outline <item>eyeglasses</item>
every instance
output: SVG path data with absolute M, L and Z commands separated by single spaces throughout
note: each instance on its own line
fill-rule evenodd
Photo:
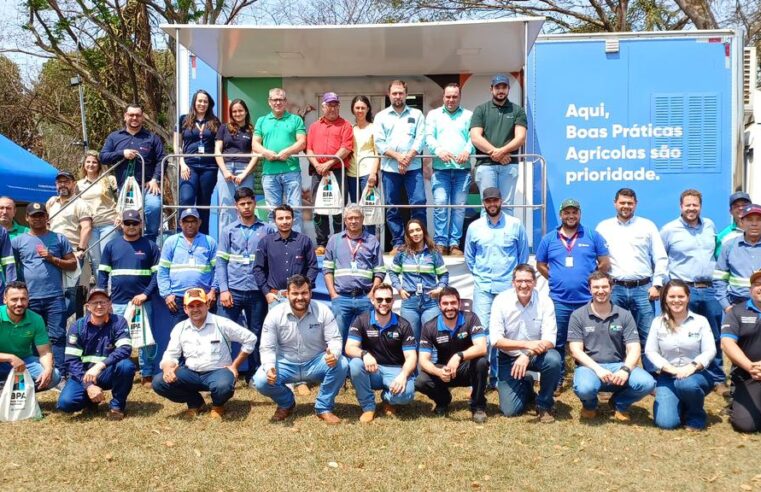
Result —
M 106 306 L 111 302 L 109 301 L 90 301 L 92 302 L 88 302 L 88 305 L 96 307 L 101 307 Z
M 534 279 L 522 280 L 517 280 L 517 279 L 513 281 L 518 284 L 530 284 L 535 282 L 535 280 Z
M 286 99 L 284 98 L 270 98 L 269 100 L 274 103 L 282 103 L 286 101 Z
M 379 303 L 385 303 L 389 304 L 393 302 L 393 297 L 375 297 L 375 301 Z

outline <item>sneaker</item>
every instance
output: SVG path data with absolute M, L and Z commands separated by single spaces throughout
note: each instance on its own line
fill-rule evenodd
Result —
M 449 255 L 453 257 L 464 257 L 464 255 L 463 251 L 459 249 L 460 248 L 456 246 L 452 246 L 449 250 Z
M 326 423 L 332 425 L 340 424 L 341 423 L 341 419 L 331 412 L 323 412 L 325 413 L 318 414 L 317 417 L 322 420 Z
M 118 409 L 116 409 L 112 408 L 112 410 L 111 408 L 106 416 L 107 420 L 114 421 L 119 421 L 123 420 L 125 416 L 124 412 Z
M 588 409 L 582 408 L 580 415 L 582 419 L 592 419 L 597 417 L 597 410 L 595 409 Z
M 487 418 L 485 411 L 481 410 L 477 410 L 472 413 L 472 420 L 477 424 L 484 424 Z
M 279 422 L 283 421 L 289 417 L 293 412 L 295 408 L 295 404 L 288 408 L 282 407 L 277 407 L 275 412 L 271 418 L 271 421 L 275 422 Z
M 212 420 L 222 420 L 225 413 L 225 410 L 223 406 L 213 406 L 210 413 L 210 416 Z
M 551 409 L 538 409 L 537 412 L 538 417 L 537 418 L 537 422 L 545 424 L 554 423 L 555 419 L 553 413 Z
M 373 411 L 364 411 L 359 418 L 359 422 L 362 423 L 369 423 L 373 421 L 375 416 L 375 412 Z
M 436 416 L 446 416 L 449 410 L 448 405 L 436 405 L 436 406 L 433 411 Z
M 324 246 L 318 246 L 315 250 L 316 257 L 317 256 L 324 256 L 326 249 Z
M 447 255 L 449 254 L 449 250 L 446 246 L 440 245 L 436 244 L 438 245 L 435 245 L 435 249 L 442 255 Z

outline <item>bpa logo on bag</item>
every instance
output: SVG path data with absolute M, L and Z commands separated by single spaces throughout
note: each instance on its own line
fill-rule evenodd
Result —
M 25 407 L 26 395 L 26 383 L 23 373 L 16 373 L 14 377 L 10 400 L 10 409 L 19 409 Z

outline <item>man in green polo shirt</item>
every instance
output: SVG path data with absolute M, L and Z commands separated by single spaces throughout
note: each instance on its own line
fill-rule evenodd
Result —
M 527 116 L 522 107 L 508 100 L 509 80 L 506 74 L 496 74 L 491 81 L 491 100 L 478 106 L 473 112 L 470 127 L 470 134 L 473 145 L 477 148 L 480 154 L 487 154 L 489 158 L 479 158 L 476 163 L 475 180 L 481 193 L 487 188 L 494 187 L 499 189 L 508 213 L 513 213 L 509 207 L 513 204 L 518 175 L 517 160 L 511 155 L 515 153 L 525 144 L 527 128 Z
M 30 374 L 35 381 L 35 390 L 40 391 L 57 386 L 60 380 L 60 374 L 54 367 L 53 357 L 45 325 L 41 316 L 28 309 L 29 301 L 27 287 L 23 282 L 13 281 L 6 286 L 3 297 L 5 305 L 0 307 L 0 382 L 4 383 L 12 368 L 18 371 L 29 370 Z M 33 356 L 32 348 L 33 343 L 40 357 Z
M 15 220 L 16 210 L 15 202 L 11 198 L 3 196 L 4 197 L 0 197 L 0 225 L 6 229 L 11 240 L 18 235 L 29 231 L 29 228 L 20 224 Z
M 306 130 L 302 118 L 286 111 L 286 94 L 283 89 L 275 88 L 269 91 L 268 103 L 272 111 L 268 114 L 257 119 L 255 126 L 252 147 L 253 152 L 263 156 L 262 185 L 267 205 L 273 207 L 288 203 L 294 210 L 293 230 L 301 232 L 301 173 L 298 157 L 292 157 L 306 147 Z M 270 222 L 275 221 L 270 211 Z

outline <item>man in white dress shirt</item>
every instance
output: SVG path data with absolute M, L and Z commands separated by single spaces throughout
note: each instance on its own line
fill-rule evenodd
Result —
M 614 203 L 617 213 L 615 217 L 601 221 L 596 229 L 608 242 L 610 257 L 610 274 L 614 283 L 611 300 L 614 304 L 631 312 L 636 322 L 641 345 L 643 348 L 655 313 L 654 301 L 659 298 L 661 289 L 668 272 L 668 257 L 658 230 L 652 221 L 635 215 L 637 203 L 636 193 L 631 188 L 621 188 L 616 193 Z M 643 368 L 653 374 L 656 370 L 647 358 L 643 357 Z

